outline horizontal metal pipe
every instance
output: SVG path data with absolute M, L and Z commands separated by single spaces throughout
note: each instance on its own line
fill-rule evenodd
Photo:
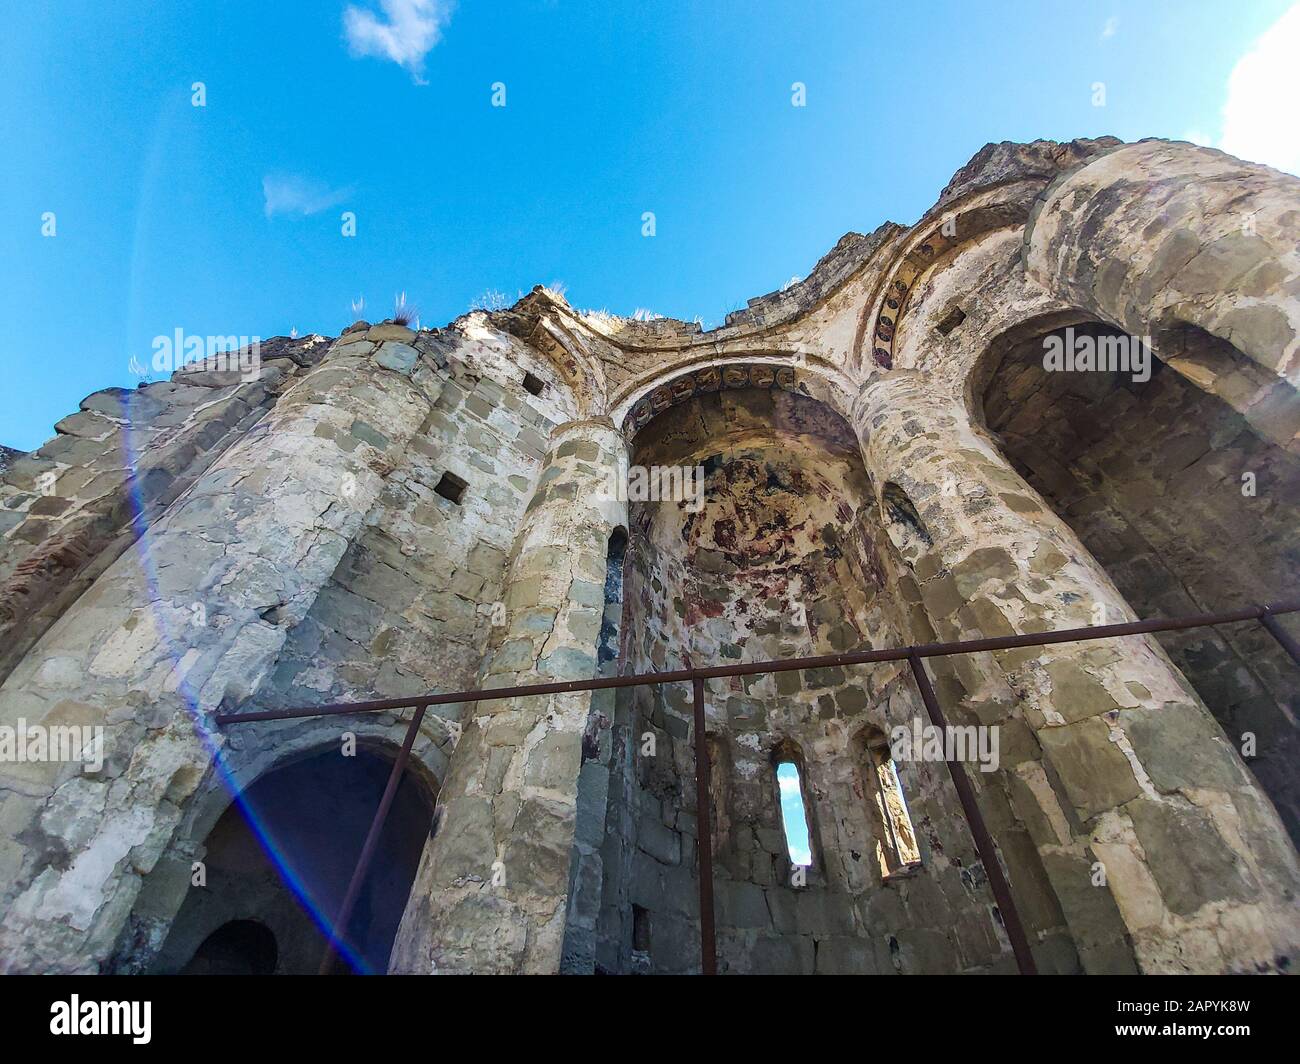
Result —
M 1259 619 L 1268 616 L 1300 612 L 1300 598 L 1234 610 L 1170 619 L 1154 619 L 1055 631 L 885 649 L 673 671 L 447 693 L 234 714 L 216 714 L 216 725 L 318 716 L 374 712 L 397 709 L 665 683 L 690 682 L 695 680 L 906 660 L 914 656 L 923 658 L 1002 650 L 1176 630 Z

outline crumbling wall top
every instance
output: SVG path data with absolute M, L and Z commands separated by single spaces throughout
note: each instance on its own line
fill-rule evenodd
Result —
M 1013 182 L 1040 178 L 1045 181 L 1098 155 L 1122 145 L 1123 141 L 1111 135 L 1098 138 L 1077 138 L 1065 143 L 1048 140 L 1019 143 L 1007 141 L 986 144 L 953 177 L 940 194 L 938 204 L 944 204 L 986 189 Z

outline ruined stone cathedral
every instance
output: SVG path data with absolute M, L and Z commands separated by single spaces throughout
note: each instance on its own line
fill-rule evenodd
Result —
M 15 972 L 313 972 L 413 714 L 408 707 L 312 715 L 313 707 L 961 642 L 1246 609 L 1300 599 L 1300 180 L 1185 142 L 990 144 L 953 178 L 920 222 L 846 235 L 802 281 L 751 301 L 719 327 L 578 311 L 547 288 L 436 330 L 358 322 L 340 336 L 267 340 L 251 373 L 197 362 L 161 382 L 89 395 L 41 449 L 0 458 L 0 885 L 0 970 Z M 964 770 L 1040 973 L 1285 972 L 1297 962 L 1300 821 L 1298 617 L 1280 607 L 1272 619 L 935 655 L 924 663 L 950 724 L 993 739 Z M 674 681 L 428 705 L 339 948 L 338 969 L 427 973 L 689 973 L 701 971 L 701 822 L 691 684 Z M 903 756 L 895 741 L 930 719 L 906 659 L 713 676 L 704 682 L 708 815 L 718 970 L 725 973 L 1000 973 L 1017 971 L 1008 926 L 945 756 Z M 217 715 L 305 709 L 307 713 L 231 725 Z M 786 794 L 802 812 L 806 851 L 792 845 Z M 50 754 L 64 734 L 86 736 L 79 757 Z

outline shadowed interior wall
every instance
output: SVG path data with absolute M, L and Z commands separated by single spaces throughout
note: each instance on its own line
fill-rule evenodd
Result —
M 206 885 L 192 887 L 159 956 L 155 971 L 201 973 L 247 961 L 251 968 L 266 951 L 256 935 L 229 935 L 230 923 L 254 921 L 274 938 L 275 974 L 315 974 L 327 943 L 317 919 L 331 919 L 342 899 L 391 768 L 390 760 L 361 748 L 350 758 L 333 749 L 281 768 L 256 781 L 243 795 L 248 812 L 233 802 L 208 837 L 205 852 Z M 431 822 L 432 803 L 409 773 L 399 786 L 369 874 L 349 925 L 347 941 L 359 959 L 357 971 L 382 973 L 387 969 L 388 956 Z M 262 826 L 263 840 L 250 828 L 250 819 Z M 311 916 L 301 897 L 317 910 L 318 918 Z
M 1266 438 L 1218 396 L 1209 394 L 1156 358 L 1151 379 L 1141 384 L 1124 372 L 1047 372 L 1043 367 L 1044 337 L 1037 335 L 992 355 L 1001 359 L 983 394 L 984 417 L 1013 465 L 1048 500 L 1107 571 L 1138 617 L 1187 615 L 1263 603 L 1295 593 L 1300 572 L 1300 459 Z M 1253 622 L 1161 634 L 1156 637 L 1223 727 L 1230 742 L 1241 752 L 1248 732 L 1255 737 L 1255 753 L 1244 757 L 1277 807 L 1293 838 L 1300 841 L 1300 730 L 1300 671 L 1259 623 Z M 1158 355 L 1214 365 L 1219 375 L 1247 384 L 1250 370 L 1231 346 L 1197 330 L 1182 330 L 1175 350 L 1157 349 Z M 1075 336 L 1124 335 L 1101 325 L 1074 326 Z M 1294 617 L 1281 618 L 1292 632 L 1300 632 Z M 1300 413 L 1291 391 L 1291 418 Z
M 714 862 L 720 970 L 725 972 L 956 971 L 988 967 L 1000 959 L 1002 946 L 982 870 L 972 870 L 973 856 L 944 765 L 900 765 L 900 774 L 921 839 L 923 865 L 898 876 L 882 877 L 881 826 L 873 816 L 872 767 L 863 736 L 914 716 L 913 692 L 891 665 L 739 677 L 707 684 L 709 742 L 713 761 Z M 861 463 L 856 438 L 844 421 L 820 403 L 786 391 L 746 388 L 699 395 L 652 420 L 637 437 L 632 462 L 641 466 L 700 465 L 704 471 L 704 503 L 697 513 L 687 501 L 631 501 L 625 594 L 625 671 L 636 672 L 782 658 L 906 644 L 877 507 Z M 631 689 L 619 702 L 627 714 L 628 779 L 622 795 L 612 786 L 606 842 L 627 848 L 624 892 L 611 883 L 602 917 L 603 963 L 611 970 L 678 972 L 699 970 L 697 825 L 689 684 Z M 775 763 L 778 752 L 800 764 L 808 814 L 813 862 L 800 886 L 783 835 Z

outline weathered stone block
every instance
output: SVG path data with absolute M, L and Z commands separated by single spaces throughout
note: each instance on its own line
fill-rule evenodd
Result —
M 1092 718 L 1065 726 L 1043 728 L 1036 735 L 1081 818 L 1086 819 L 1130 800 L 1140 794 L 1140 787 L 1124 754 L 1109 737 L 1110 729 L 1103 720 Z
M 1235 754 L 1207 714 L 1198 707 L 1181 703 L 1166 703 L 1157 708 L 1123 709 L 1120 714 L 1121 725 L 1139 761 L 1157 789 L 1167 793 L 1187 788 L 1207 787 L 1233 791 L 1245 785 L 1246 780 Z
M 546 799 L 528 798 L 522 802 L 510 836 L 506 841 L 502 859 L 507 883 L 512 891 L 536 896 L 558 898 L 567 891 L 574 822 L 573 811 Z
M 1068 721 L 1076 721 L 1098 716 L 1118 709 L 1118 704 L 1099 677 L 1088 672 L 1072 659 L 1054 659 L 1047 664 L 1046 669 L 1052 681 L 1051 707 Z
M 815 968 L 816 974 L 835 975 L 874 975 L 878 973 L 874 952 L 866 939 L 854 937 L 833 937 L 817 939 Z
M 393 371 L 409 375 L 419 360 L 419 353 L 413 348 L 403 343 L 389 341 L 382 344 L 374 357 L 377 364 Z
M 637 828 L 637 843 L 642 850 L 660 862 L 667 865 L 676 865 L 680 863 L 681 855 L 681 839 L 678 833 L 665 825 L 658 818 L 643 818 Z
M 754 884 L 739 882 L 723 881 L 715 884 L 715 899 L 717 904 L 718 922 L 720 926 L 766 929 L 772 927 L 772 918 L 765 899 L 765 892 Z
M 962 561 L 953 567 L 952 575 L 958 595 L 964 600 L 969 600 L 986 581 L 1005 582 L 1013 579 L 1019 575 L 1019 567 L 1016 561 L 1005 549 L 996 547 L 985 547 L 974 550 Z
M 1157 802 L 1143 800 L 1126 807 L 1152 873 L 1169 908 L 1180 915 L 1189 915 L 1208 902 L 1223 900 L 1245 900 L 1257 896 L 1259 887 L 1249 869 L 1239 861 L 1205 813 L 1195 807 L 1177 801 Z

